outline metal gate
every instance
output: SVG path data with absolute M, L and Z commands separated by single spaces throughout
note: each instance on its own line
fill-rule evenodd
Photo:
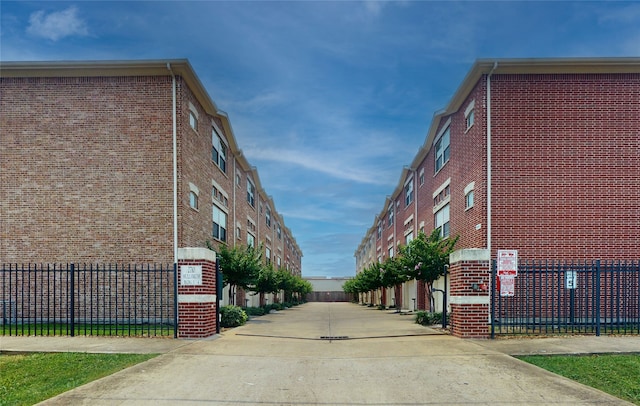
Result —
M 0 335 L 46 335 L 157 336 L 177 336 L 175 278 L 175 267 L 171 265 L 121 265 L 63 264 L 59 265 L 5 264 L 0 267 Z
M 492 265 L 491 312 L 491 337 L 498 335 L 607 334 L 640 334 L 640 262 L 602 262 L 598 260 L 579 264 L 544 261 L 520 262 L 514 285 L 507 289 L 501 285 L 496 270 L 496 261 Z

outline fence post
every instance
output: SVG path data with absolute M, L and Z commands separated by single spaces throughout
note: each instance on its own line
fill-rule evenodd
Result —
M 601 286 L 600 279 L 601 277 L 600 260 L 596 260 L 595 264 L 596 266 L 596 290 L 595 294 L 596 302 L 596 309 L 594 309 L 596 313 L 596 336 L 601 336 L 601 321 L 600 316 L 601 302 L 600 298 L 601 292 Z
M 217 311 L 216 263 L 217 259 L 215 252 L 205 248 L 178 248 L 178 265 L 177 274 L 179 279 L 177 300 L 178 304 L 178 338 L 205 338 L 216 334 L 218 322 L 216 318 Z
M 72 262 L 69 267 L 70 271 L 70 285 L 69 289 L 70 301 L 70 312 L 69 310 L 70 318 L 70 327 L 71 331 L 70 333 L 71 337 L 75 336 L 75 266 Z
M 490 292 L 492 288 L 490 260 L 490 251 L 486 249 L 461 249 L 450 254 L 450 299 L 452 314 L 452 332 L 454 336 L 465 338 L 490 338 L 490 327 L 489 322 L 491 314 L 490 309 L 491 305 Z

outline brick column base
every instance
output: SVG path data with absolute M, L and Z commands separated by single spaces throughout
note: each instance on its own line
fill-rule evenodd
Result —
M 216 256 L 215 252 L 204 248 L 180 248 L 178 254 L 178 338 L 205 338 L 216 334 L 217 328 L 216 308 L 217 304 L 216 279 L 216 272 L 215 268 Z
M 453 252 L 450 256 L 450 296 L 452 332 L 454 336 L 462 338 L 490 338 L 490 333 L 489 319 L 490 315 L 490 286 L 491 274 L 489 249 L 464 249 Z

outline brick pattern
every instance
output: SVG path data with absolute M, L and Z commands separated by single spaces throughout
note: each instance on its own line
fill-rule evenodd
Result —
M 193 303 L 178 299 L 178 334 L 179 338 L 199 338 L 208 337 L 216 334 L 217 327 L 216 312 L 216 301 Z M 180 260 L 177 266 L 188 265 L 198 265 L 202 266 L 202 286 L 182 286 L 180 267 L 178 270 L 178 296 L 181 297 L 192 295 L 208 295 L 213 298 L 216 294 L 216 277 L 215 262 L 204 260 Z
M 3 130 L 0 160 L 2 179 L 0 183 L 0 198 L 3 208 L 0 213 L 0 261 L 18 263 L 59 263 L 76 262 L 99 263 L 173 263 L 173 202 L 172 77 L 168 74 L 157 76 L 119 76 L 1 78 L 0 126 Z M 183 247 L 204 247 L 209 240 L 215 248 L 221 243 L 246 245 L 247 217 L 251 216 L 258 227 L 263 226 L 264 232 L 256 231 L 256 245 L 264 240 L 268 231 L 257 211 L 260 193 L 266 195 L 257 184 L 255 208 L 249 208 L 246 202 L 246 178 L 256 173 L 242 156 L 235 156 L 227 119 L 208 113 L 184 79 L 179 74 L 176 78 L 177 100 L 178 209 L 178 246 Z M 275 218 L 281 224 L 282 238 L 273 238 L 272 254 L 280 256 L 283 267 L 288 257 L 291 270 L 301 271 L 301 254 L 290 231 L 272 205 L 272 230 Z M 217 204 L 227 214 L 226 241 L 214 240 L 212 215 L 213 205 L 212 190 L 214 181 L 227 196 L 228 206 Z M 214 124 L 228 146 L 225 172 L 212 159 L 212 132 Z M 198 208 L 189 207 L 189 193 L 192 188 L 198 189 Z M 189 113 L 192 109 L 198 118 L 196 130 L 190 127 Z M 235 187 L 235 169 L 240 173 L 241 186 Z M 236 223 L 241 225 L 241 239 L 235 239 Z M 284 240 L 293 242 L 286 249 Z
M 593 259 L 638 259 L 638 227 L 640 223 L 638 176 L 640 172 L 640 74 L 591 74 L 587 75 L 497 75 L 492 78 L 493 138 L 493 222 L 492 235 L 494 248 L 518 249 L 520 259 L 565 259 L 570 260 Z
M 457 337 L 466 338 L 488 338 L 490 334 L 489 326 L 490 304 L 489 298 L 490 290 L 473 290 L 472 284 L 486 283 L 488 288 L 491 275 L 489 261 L 463 261 L 450 264 L 450 273 L 451 277 L 450 294 L 452 298 L 451 309 L 451 318 L 452 334 Z M 470 301 L 468 303 L 455 303 L 455 297 Z
M 104 262 L 161 263 L 172 262 L 172 208 L 171 85 L 168 77 L 144 77 L 128 78 L 97 77 L 93 78 L 0 78 L 2 93 L 0 100 L 0 127 L 2 131 L 0 199 L 3 208 L 0 213 L 0 258 L 3 262 L 32 263 Z

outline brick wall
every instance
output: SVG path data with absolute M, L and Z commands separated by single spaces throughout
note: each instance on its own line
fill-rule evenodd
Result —
M 463 338 L 488 338 L 490 334 L 489 326 L 490 306 L 490 280 L 491 274 L 490 270 L 489 251 L 482 249 L 462 249 L 451 254 L 450 263 L 450 294 L 452 335 Z M 478 288 L 474 288 L 474 284 L 478 285 Z M 483 288 L 486 283 L 486 290 Z
M 67 78 L 0 78 L 2 89 L 0 124 L 2 131 L 0 199 L 3 208 L 0 212 L 0 261 L 21 263 L 34 262 L 172 262 L 172 160 L 171 77 L 71 77 Z
M 496 75 L 492 78 L 493 144 L 493 219 L 492 235 L 494 248 L 518 249 L 520 258 L 571 259 L 638 259 L 638 229 L 640 221 L 638 177 L 640 169 L 640 74 L 590 74 L 581 75 Z
M 214 252 L 201 248 L 183 248 L 179 250 L 178 275 L 178 338 L 197 338 L 208 337 L 215 334 L 217 329 L 216 288 L 216 274 L 215 265 L 216 257 Z M 181 266 L 191 266 L 202 267 L 202 280 L 200 285 L 183 285 Z

